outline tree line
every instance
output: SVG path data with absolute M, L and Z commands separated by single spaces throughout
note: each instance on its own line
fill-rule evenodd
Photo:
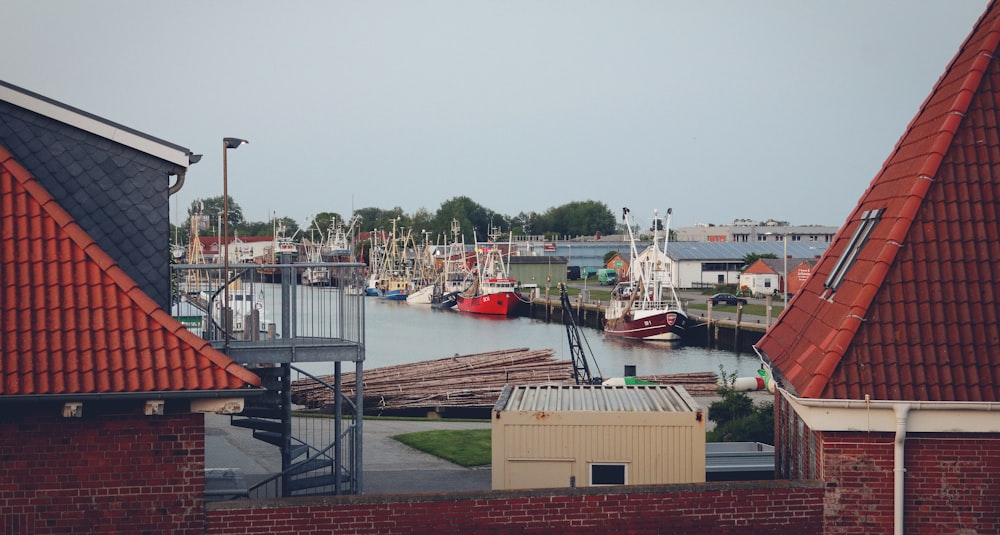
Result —
M 605 203 L 597 201 L 575 201 L 547 209 L 544 213 L 522 212 L 515 215 L 502 214 L 484 206 L 465 196 L 456 197 L 446 201 L 433 213 L 423 208 L 409 215 L 398 206 L 390 209 L 368 207 L 355 210 L 353 214 L 344 215 L 336 212 L 321 212 L 302 224 L 289 217 L 276 217 L 271 221 L 247 221 L 238 203 L 230 196 L 228 202 L 228 224 L 230 235 L 241 236 L 272 236 L 278 226 L 283 227 L 285 235 L 322 240 L 335 221 L 344 222 L 359 217 L 354 232 L 390 230 L 394 222 L 397 228 L 410 229 L 417 240 L 427 236 L 430 241 L 443 243 L 451 240 L 452 220 L 458 221 L 464 241 L 469 244 L 476 240 L 484 241 L 495 230 L 517 236 L 543 236 L 546 240 L 567 236 L 607 235 L 624 231 L 615 215 Z M 218 196 L 193 201 L 187 212 L 187 218 L 181 226 L 171 229 L 179 242 L 184 243 L 189 239 L 193 219 L 199 221 L 195 227 L 200 236 L 218 236 L 224 207 L 224 197 Z

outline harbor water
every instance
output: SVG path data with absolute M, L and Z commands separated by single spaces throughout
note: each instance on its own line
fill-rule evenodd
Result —
M 497 317 L 469 314 L 450 309 L 443 310 L 369 297 L 365 299 L 365 369 L 431 360 L 454 356 L 523 348 L 534 350 L 551 348 L 558 359 L 572 360 L 565 326 L 558 323 L 548 323 L 523 317 Z M 761 363 L 755 354 L 739 354 L 728 351 L 686 346 L 665 342 L 642 342 L 604 336 L 602 331 L 591 328 L 581 328 L 583 343 L 590 348 L 592 373 L 606 377 L 623 376 L 626 366 L 635 366 L 637 375 L 669 374 L 696 372 L 724 373 L 741 377 L 755 376 Z M 304 363 L 298 366 L 309 373 L 323 375 L 332 373 L 333 363 Z M 301 292 L 338 292 L 331 288 L 299 288 Z

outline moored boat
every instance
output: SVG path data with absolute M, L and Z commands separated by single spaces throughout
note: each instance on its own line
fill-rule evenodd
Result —
M 388 300 L 405 300 L 411 285 L 411 270 L 406 260 L 406 244 L 409 240 L 409 234 L 404 238 L 397 235 L 396 219 L 392 220 L 392 233 L 388 240 L 384 256 L 380 263 L 381 271 L 379 279 L 374 285 L 380 298 Z
M 415 280 L 414 288 L 406 298 L 407 303 L 418 305 L 431 305 L 437 308 L 449 308 L 455 305 L 457 301 L 457 294 L 470 288 L 473 279 L 466 264 L 466 253 L 464 241 L 458 221 L 453 219 L 451 229 L 453 237 L 451 242 L 442 253 L 430 254 L 430 250 L 426 244 L 424 250 L 427 254 L 425 276 L 431 279 L 422 282 Z
M 654 232 L 652 244 L 642 252 L 638 254 L 629 211 L 626 207 L 623 211 L 623 217 L 630 241 L 631 260 L 628 271 L 628 278 L 617 284 L 613 290 L 610 302 L 605 309 L 604 330 L 607 335 L 633 339 L 660 341 L 674 341 L 682 339 L 688 318 L 672 284 L 669 258 L 666 253 L 669 233 L 669 219 L 672 211 L 668 208 L 666 221 L 663 226 L 665 234 L 662 251 L 659 246 L 659 235 L 660 221 L 655 211 L 653 225 Z
M 476 276 L 470 289 L 457 295 L 456 307 L 459 311 L 478 314 L 507 316 L 512 315 L 521 301 L 518 280 L 509 277 L 508 272 L 509 255 L 513 245 L 509 240 L 506 245 L 507 260 L 499 242 L 476 243 L 476 255 L 477 259 Z

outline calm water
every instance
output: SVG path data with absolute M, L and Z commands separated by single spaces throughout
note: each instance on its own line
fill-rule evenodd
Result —
M 365 298 L 366 326 L 366 369 L 430 360 L 452 356 L 519 348 L 554 350 L 556 358 L 571 360 L 565 327 L 526 318 L 501 318 L 468 314 L 452 310 L 440 310 L 373 298 Z M 583 327 L 582 333 L 593 354 L 594 359 L 603 377 L 622 376 L 625 365 L 635 365 L 638 375 L 696 372 L 720 372 L 720 365 L 727 374 L 735 373 L 739 376 L 755 376 L 760 363 L 755 354 L 737 354 L 730 352 L 662 343 L 628 341 L 611 337 L 605 338 L 602 331 Z M 306 364 L 303 368 L 312 373 L 332 373 L 332 364 Z

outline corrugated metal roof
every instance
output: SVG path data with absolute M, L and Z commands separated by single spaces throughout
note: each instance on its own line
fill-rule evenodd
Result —
M 785 253 L 784 242 L 765 241 L 767 242 L 738 243 L 724 242 L 671 242 L 668 246 L 667 254 L 674 260 L 680 261 L 689 260 L 707 260 L 730 261 L 741 260 L 749 254 L 772 254 L 781 259 Z M 787 247 L 788 255 L 794 258 L 817 258 L 821 256 L 830 244 L 826 242 L 788 242 Z
M 508 385 L 498 400 L 495 410 L 508 411 L 587 412 L 701 412 L 701 408 L 682 386 L 672 385 L 636 385 L 614 386 L 592 385 L 528 385 L 516 386 Z

